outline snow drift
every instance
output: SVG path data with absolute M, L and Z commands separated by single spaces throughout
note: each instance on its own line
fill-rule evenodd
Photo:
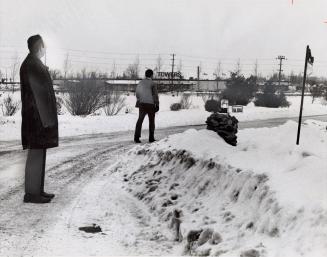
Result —
M 183 214 L 182 221 L 182 233 L 184 238 L 175 254 L 187 254 L 227 256 L 326 256 L 327 252 L 327 147 L 326 122 L 308 121 L 302 130 L 300 147 L 295 145 L 296 122 L 289 122 L 277 128 L 246 129 L 239 132 L 239 143 L 236 148 L 227 144 L 215 132 L 204 130 L 188 130 L 183 133 L 171 136 L 154 144 L 134 147 L 127 155 L 125 159 L 116 164 L 115 169 L 117 176 L 123 178 L 125 188 L 146 204 L 152 212 L 168 225 L 174 210 L 181 210 Z M 186 237 L 190 230 L 208 229 L 221 236 L 221 242 L 214 244 L 197 242 L 191 252 L 186 250 Z

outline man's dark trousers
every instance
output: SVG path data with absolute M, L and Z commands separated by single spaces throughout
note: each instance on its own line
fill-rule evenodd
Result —
M 155 106 L 154 104 L 140 103 L 139 110 L 139 116 L 138 120 L 136 124 L 134 139 L 138 139 L 141 137 L 141 133 L 143 121 L 146 115 L 148 115 L 149 121 L 149 141 L 154 140 L 155 120 Z
M 25 192 L 26 194 L 37 195 L 41 195 L 44 191 L 45 166 L 46 160 L 46 149 L 29 149 L 28 152 L 25 170 Z

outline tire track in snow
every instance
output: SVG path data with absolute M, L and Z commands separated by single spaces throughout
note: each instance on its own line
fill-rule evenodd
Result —
M 51 222 L 57 212 L 71 201 L 70 197 L 65 199 L 61 192 L 67 187 L 73 187 L 77 190 L 91 179 L 94 168 L 100 163 L 110 157 L 110 154 L 115 152 L 118 149 L 122 149 L 122 144 L 111 145 L 110 147 L 99 147 L 82 154 L 77 155 L 70 159 L 72 161 L 67 160 L 61 165 L 57 165 L 49 169 L 47 172 L 52 178 L 50 187 L 59 186 L 53 191 L 58 192 L 56 197 L 51 204 L 41 205 L 27 204 L 23 204 L 22 200 L 23 184 L 17 185 L 4 195 L 0 204 L 0 215 L 1 219 L 0 228 L 0 255 L 6 255 L 6 249 L 10 251 L 7 246 L 15 248 L 20 252 L 24 252 L 33 238 L 42 236 L 44 230 L 44 226 L 40 226 L 40 223 L 44 222 L 46 226 Z
M 122 187 L 122 177 L 116 178 L 114 171 L 108 167 L 110 161 L 98 167 L 99 172 L 97 172 L 90 182 L 85 185 L 80 193 L 75 197 L 74 201 L 63 210 L 64 219 L 59 219 L 57 223 L 43 235 L 40 239 L 34 238 L 34 246 L 25 249 L 24 254 L 34 253 L 37 255 L 60 255 L 64 254 L 69 255 L 145 255 L 165 255 L 170 254 L 173 244 L 164 233 L 165 229 L 159 221 L 148 211 L 148 207 L 127 192 Z M 91 225 L 93 222 L 101 226 L 104 233 L 90 235 L 78 230 L 78 226 Z M 46 245 L 46 247 L 40 247 Z

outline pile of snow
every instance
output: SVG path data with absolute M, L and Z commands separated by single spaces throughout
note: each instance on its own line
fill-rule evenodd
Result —
M 180 134 L 173 135 L 154 144 L 134 147 L 128 154 L 125 159 L 116 164 L 116 176 L 122 178 L 125 183 L 124 187 L 147 205 L 152 212 L 169 225 L 173 210 L 182 210 L 182 232 L 184 239 L 176 253 L 215 255 L 224 256 L 326 256 L 327 252 L 327 139 L 326 122 L 308 121 L 302 128 L 300 146 L 295 145 L 297 123 L 291 121 L 279 127 L 241 130 L 239 134 L 239 144 L 235 147 L 228 145 L 214 132 L 206 130 L 199 131 L 192 129 Z M 200 230 L 213 231 L 221 236 L 222 241 L 216 245 L 209 242 L 196 243 L 191 252 L 186 249 L 186 237 L 190 230 Z

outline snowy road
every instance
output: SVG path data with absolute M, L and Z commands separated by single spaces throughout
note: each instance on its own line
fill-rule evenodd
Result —
M 169 253 L 169 248 L 163 244 L 157 244 L 155 239 L 165 238 L 160 232 L 160 225 L 146 212 L 146 208 L 123 190 L 114 178 L 110 176 L 112 172 L 109 167 L 118 160 L 121 155 L 133 145 L 123 135 L 119 138 L 113 137 L 86 138 L 73 140 L 69 139 L 62 140 L 60 148 L 50 150 L 47 165 L 47 190 L 54 193 L 58 194 L 51 204 L 46 205 L 22 204 L 23 190 L 23 176 L 25 153 L 21 151 L 14 151 L 1 155 L 1 173 L 0 192 L 1 196 L 0 209 L 0 256 L 41 255 L 81 255 L 140 254 L 151 253 L 154 249 L 157 254 Z M 77 227 L 94 224 L 100 224 L 104 234 L 89 235 L 79 231 Z M 152 227 L 156 223 L 156 227 Z
M 51 204 L 44 205 L 22 204 L 24 173 L 24 166 L 26 155 L 20 148 L 19 142 L 1 142 L 0 159 L 0 256 L 43 255 L 140 255 L 164 255 L 171 254 L 175 245 L 170 239 L 171 236 L 165 227 L 156 220 L 145 207 L 125 190 L 121 185 L 121 180 L 114 176 L 114 172 L 110 167 L 127 151 L 134 146 L 132 139 L 133 131 L 108 134 L 89 135 L 60 139 L 60 147 L 48 151 L 46 182 L 47 191 L 56 193 L 56 197 Z M 284 118 L 261 121 L 247 122 L 240 123 L 240 128 L 275 126 L 282 124 L 288 119 Z M 155 132 L 158 139 L 183 131 L 190 127 L 175 127 L 166 129 L 160 129 Z M 93 223 L 100 224 L 104 233 L 94 234 L 87 234 L 78 230 L 80 226 L 90 225 Z M 327 120 L 327 116 L 312 116 L 305 119 L 312 119 Z M 204 128 L 203 124 L 195 128 Z M 148 135 L 146 130 L 143 135 Z

